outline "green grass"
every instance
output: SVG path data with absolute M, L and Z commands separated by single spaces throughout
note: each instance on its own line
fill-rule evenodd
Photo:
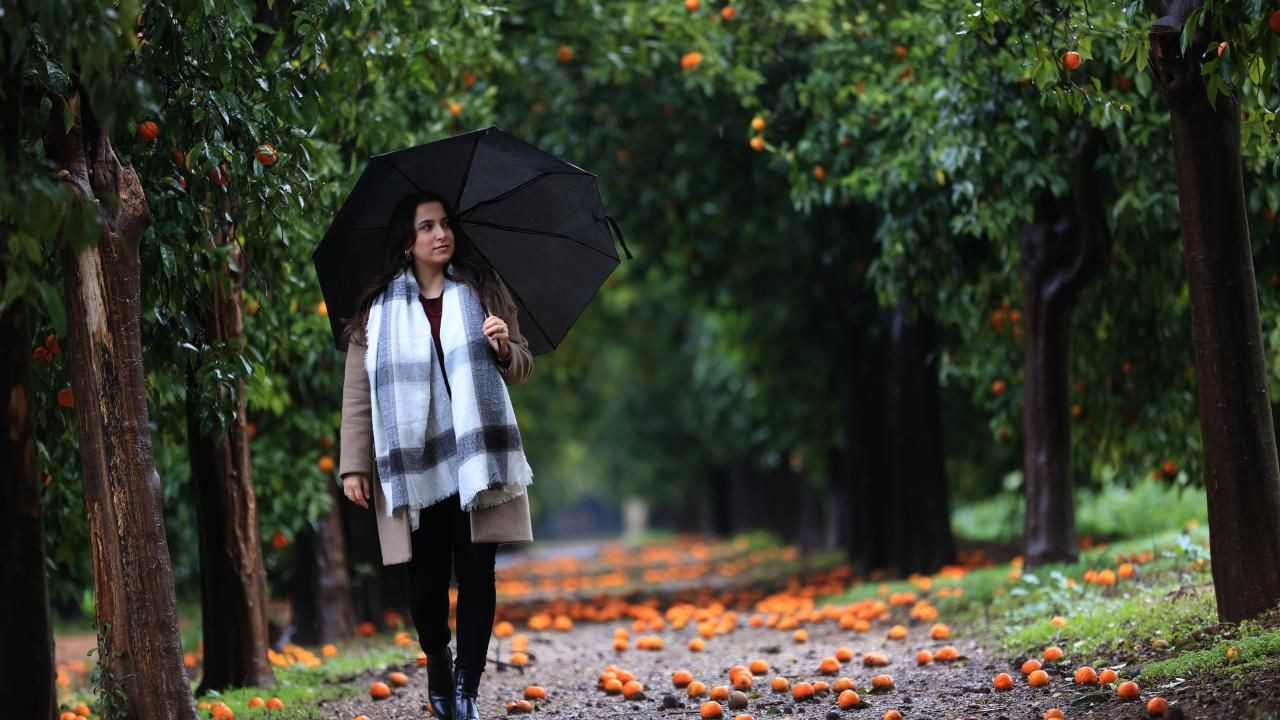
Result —
M 1101 490 L 1082 489 L 1078 491 L 1075 508 L 1077 531 L 1080 535 L 1098 538 L 1138 538 L 1157 534 L 1171 527 L 1184 527 L 1189 520 L 1207 523 L 1207 504 L 1203 489 L 1171 487 L 1166 483 L 1149 478 L 1141 478 L 1128 487 L 1112 483 Z M 952 523 L 956 536 L 977 541 L 1013 542 L 1020 539 L 1023 531 L 1025 500 L 1021 492 L 1004 492 L 985 500 L 960 506 L 953 512 Z
M 1153 682 L 1167 681 L 1180 677 L 1184 678 L 1196 673 L 1209 672 L 1225 675 L 1231 675 L 1275 665 L 1280 655 L 1280 628 L 1265 631 L 1255 623 L 1243 623 L 1237 627 L 1239 637 L 1219 642 L 1209 649 L 1183 653 L 1175 657 L 1145 665 L 1140 676 L 1144 681 Z M 1233 647 L 1238 650 L 1234 658 L 1228 660 L 1228 650 Z

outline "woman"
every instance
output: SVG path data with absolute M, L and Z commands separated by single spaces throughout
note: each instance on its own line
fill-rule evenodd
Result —
M 532 537 L 525 487 L 532 481 L 506 388 L 525 382 L 533 366 L 527 340 L 519 332 L 515 306 L 507 288 L 462 233 L 453 231 L 449 201 L 438 195 L 423 193 L 402 198 L 392 212 L 383 272 L 363 291 L 343 332 L 349 344 L 344 386 L 340 473 L 346 498 L 367 510 L 373 500 L 384 564 L 408 562 L 411 616 L 427 659 L 428 693 L 435 717 L 476 720 L 479 678 L 483 670 L 496 607 L 494 568 L 496 545 L 501 542 L 530 542 Z M 448 589 L 451 571 L 457 577 L 457 672 L 454 676 L 450 641 Z

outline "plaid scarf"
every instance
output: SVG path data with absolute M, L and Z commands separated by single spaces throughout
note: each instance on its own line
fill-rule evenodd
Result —
M 468 284 L 445 278 L 439 333 L 453 395 L 451 399 L 439 369 L 430 322 L 419 301 L 419 287 L 413 272 L 408 268 L 393 279 L 372 303 L 368 317 L 365 368 L 369 376 L 376 465 L 390 518 L 396 508 L 407 508 L 413 530 L 417 530 L 419 510 L 457 493 L 463 510 L 469 511 L 498 505 L 520 495 L 532 481 L 532 471 L 523 452 L 521 437 L 508 391 L 482 327 L 486 313 L 475 291 Z

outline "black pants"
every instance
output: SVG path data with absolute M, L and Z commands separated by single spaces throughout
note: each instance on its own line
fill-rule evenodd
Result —
M 496 610 L 495 568 L 496 543 L 471 543 L 469 514 L 461 509 L 457 494 L 420 510 L 419 528 L 411 533 L 412 553 L 409 570 L 410 610 L 422 649 L 427 653 L 438 652 L 449 644 L 451 637 L 449 623 L 449 589 L 451 572 L 456 575 L 458 588 L 456 666 L 480 672 L 485 669 L 485 661 Z

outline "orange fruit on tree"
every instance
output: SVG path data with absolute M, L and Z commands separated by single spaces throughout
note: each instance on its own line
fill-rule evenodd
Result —
M 1042 668 L 1042 665 L 1040 661 L 1035 659 L 1030 659 L 1022 664 L 1021 669 L 1022 674 L 1027 675 Z
M 1049 675 L 1043 670 L 1037 670 L 1029 674 L 1028 679 L 1028 684 L 1033 687 L 1039 687 L 1048 685 L 1050 681 Z
M 277 153 L 274 147 L 268 143 L 264 143 L 258 146 L 256 153 L 256 158 L 263 166 L 271 166 L 277 161 Z
M 1125 681 L 1118 686 L 1116 692 L 1117 696 L 1123 699 L 1137 699 L 1141 693 L 1139 687 L 1134 681 Z
M 1169 708 L 1168 703 L 1162 698 L 1158 696 L 1149 700 L 1146 707 L 1147 711 L 1150 716 L 1163 716 Z
M 902 45 L 897 45 L 894 49 L 894 53 L 897 58 L 902 59 L 906 58 L 909 54 L 909 50 L 906 46 Z
M 678 669 L 673 674 L 673 685 L 677 688 L 682 688 L 686 687 L 693 682 L 693 677 L 690 671 L 683 669 Z
M 1007 383 L 1002 379 L 995 379 L 991 385 L 991 390 L 994 395 L 1002 395 L 1007 389 Z
M 1280 10 L 1276 10 L 1271 13 L 1268 18 L 1268 25 L 1273 32 L 1280 33 Z
M 574 51 L 571 46 L 563 44 L 559 46 L 557 53 L 557 58 L 560 63 L 569 63 L 574 57 Z
M 724 21 L 731 21 L 735 17 L 736 11 L 733 6 L 727 5 L 721 9 L 720 15 Z
M 1059 660 L 1063 657 L 1063 652 L 1059 646 L 1052 646 L 1044 650 L 1043 657 L 1045 661 L 1051 662 Z
M 719 703 L 715 701 L 706 701 L 700 707 L 700 717 L 705 719 L 714 718 L 719 718 L 723 717 L 723 710 Z
M 62 388 L 57 394 L 57 401 L 60 406 L 64 408 L 71 408 L 74 404 L 74 392 L 69 388 Z
M 334 459 L 328 455 L 322 455 L 319 459 L 317 463 L 318 468 L 323 472 L 328 473 L 333 472 L 336 466 Z
M 59 716 L 59 720 L 77 720 L 77 714 L 71 711 L 63 711 Z
M 462 114 L 463 106 L 458 101 L 453 101 L 448 104 L 450 114 L 454 117 L 458 117 Z
M 1089 666 L 1082 666 L 1075 671 L 1074 676 L 1074 682 L 1078 684 L 1093 684 L 1098 682 L 1099 677 L 1095 670 Z
M 288 546 L 289 540 L 287 536 L 281 530 L 277 530 L 272 536 L 271 545 L 277 550 L 281 550 Z
M 839 707 L 843 710 L 847 710 L 857 706 L 862 702 L 860 697 L 853 689 L 846 689 L 841 692 L 837 700 Z
M 766 120 L 762 116 L 756 115 L 751 122 L 751 129 L 756 132 L 762 132 L 767 126 Z
M 370 688 L 370 694 L 372 698 L 376 700 L 388 698 L 391 694 L 391 689 L 386 683 L 379 681 L 375 681 Z
M 280 710 L 284 708 L 284 702 L 278 697 L 273 697 L 267 700 L 266 707 L 269 710 Z
M 703 56 L 701 52 L 696 51 L 692 51 L 682 55 L 680 63 L 682 68 L 686 70 L 691 70 L 695 68 L 701 63 Z
M 225 186 L 230 183 L 230 178 L 225 163 L 220 163 L 218 167 L 212 168 L 209 171 L 209 175 L 215 184 Z
M 892 689 L 894 686 L 894 680 L 890 675 L 885 674 L 873 676 L 872 681 L 873 689 L 882 690 Z
M 814 177 L 819 181 L 823 181 L 826 177 L 826 173 L 825 168 L 819 164 L 814 166 L 813 171 Z
M 1014 683 L 1013 678 L 1007 673 L 999 673 L 994 677 L 993 684 L 996 689 L 1002 691 L 1012 690 Z
M 144 141 L 152 141 L 158 136 L 158 125 L 153 121 L 148 120 L 139 124 L 137 128 L 137 134 L 138 138 Z
M 752 149 L 758 152 L 763 151 L 765 147 L 765 142 L 763 138 L 759 136 L 755 136 L 750 139 L 749 143 Z
M 700 0 L 685 0 L 684 4 L 687 10 L 691 12 L 694 12 L 698 10 L 700 6 Z
M 1072 50 L 1065 53 L 1062 59 L 1063 65 L 1069 70 L 1075 70 L 1080 66 L 1082 59 L 1080 55 L 1077 51 Z
M 91 708 L 85 703 L 81 702 L 74 707 L 74 714 L 82 716 L 90 716 L 92 712 Z
M 1114 682 L 1118 679 L 1118 675 L 1114 669 L 1106 668 L 1098 674 L 1098 682 L 1105 685 Z

